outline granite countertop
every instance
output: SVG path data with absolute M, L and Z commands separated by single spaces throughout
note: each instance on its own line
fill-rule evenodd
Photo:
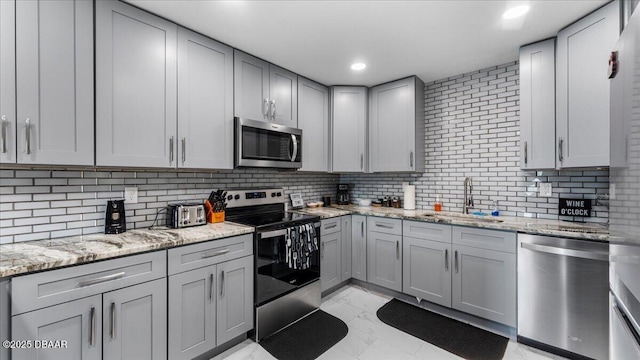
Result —
M 297 212 L 319 216 L 323 219 L 351 214 L 395 218 L 407 220 L 421 221 L 455 225 L 470 226 L 489 229 L 514 231 L 533 234 L 557 236 L 571 238 L 609 242 L 609 232 L 606 226 L 595 224 L 576 223 L 567 221 L 505 216 L 494 217 L 490 216 L 478 216 L 447 212 L 436 212 L 428 210 L 407 210 L 394 208 L 376 207 L 367 207 L 351 205 L 332 205 L 331 207 L 309 208 L 294 210 Z
M 80 264 L 127 255 L 135 254 L 153 250 L 157 250 L 239 235 L 253 233 L 255 228 L 230 222 L 224 222 L 181 229 L 159 228 L 154 230 L 142 229 L 131 230 L 124 233 L 115 235 L 97 234 L 47 240 L 42 240 L 0 245 L 0 278 L 20 274 L 72 265 Z

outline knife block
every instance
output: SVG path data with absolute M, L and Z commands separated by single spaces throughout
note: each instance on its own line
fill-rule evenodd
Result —
M 221 212 L 209 212 L 207 216 L 207 222 L 210 223 L 217 223 L 224 222 L 225 220 L 225 212 L 223 211 L 219 211 Z

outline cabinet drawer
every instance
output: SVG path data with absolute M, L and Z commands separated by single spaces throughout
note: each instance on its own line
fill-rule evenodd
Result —
M 203 267 L 246 256 L 253 254 L 253 234 L 247 234 L 245 235 L 221 239 L 170 249 L 168 251 L 168 275 L 172 275 L 178 273 Z
M 329 219 L 321 220 L 321 234 L 329 234 L 342 231 L 341 230 L 341 221 L 342 217 L 337 217 Z
M 377 217 L 367 217 L 367 229 L 374 232 L 390 234 L 397 235 L 402 235 L 402 220 L 398 219 L 393 219 Z
M 37 309 L 93 295 L 161 278 L 166 276 L 166 250 L 137 255 L 56 270 L 16 277 L 12 281 L 12 315 L 18 314 Z
M 515 232 L 481 229 L 468 227 L 454 226 L 453 229 L 453 243 L 482 249 L 493 250 L 511 253 L 515 253 L 517 245 Z
M 452 226 L 446 225 L 414 221 L 403 221 L 403 236 L 410 237 L 417 239 L 436 241 L 446 243 L 451 243 L 452 230 Z

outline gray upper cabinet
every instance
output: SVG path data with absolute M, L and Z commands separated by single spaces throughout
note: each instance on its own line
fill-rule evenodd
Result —
M 204 168 L 233 169 L 233 49 L 208 38 L 183 28 L 178 28 L 178 137 L 177 166 L 183 168 Z
M 234 112 L 236 117 L 272 122 L 291 127 L 297 127 L 298 106 L 297 99 L 297 75 L 293 73 L 238 50 L 234 50 L 234 91 L 235 99 Z
M 217 304 L 217 344 L 222 344 L 253 329 L 254 321 L 253 305 L 254 273 L 254 259 L 252 255 L 222 263 L 217 266 L 217 274 L 218 288 L 217 295 L 218 299 Z
M 103 358 L 108 359 L 167 359 L 167 293 L 166 278 L 157 280 L 117 290 L 103 294 Z
M 367 172 L 367 136 L 367 88 L 363 87 L 339 86 L 331 87 L 331 170 L 334 172 Z
M 352 265 L 351 270 L 352 277 L 358 280 L 367 281 L 367 240 L 366 236 L 367 232 L 367 220 L 366 216 L 360 215 L 352 215 L 351 224 L 352 222 L 351 231 L 351 240 L 352 246 L 351 255 L 352 253 L 351 262 Z
M 418 78 L 414 76 L 384 84 L 371 88 L 369 102 L 370 106 L 369 115 L 369 146 L 370 172 L 376 172 L 424 171 L 425 138 L 424 133 L 425 114 L 424 97 L 424 83 Z
M 555 38 L 520 47 L 519 57 L 520 77 L 520 169 L 552 169 L 556 167 L 555 156 L 555 125 L 556 121 L 555 104 Z
M 607 76 L 607 60 L 619 36 L 619 2 L 613 1 L 591 14 L 560 31 L 557 36 L 556 91 L 556 132 L 558 145 L 557 168 L 609 166 L 609 119 L 610 85 Z
M 13 340 L 67 340 L 67 347 L 55 349 L 37 349 L 33 347 L 26 349 L 17 349 L 12 351 L 12 360 L 53 359 L 86 360 L 102 360 L 102 295 L 96 295 L 26 313 L 12 317 L 11 323 Z
M 352 220 L 350 215 L 340 217 L 342 222 L 341 229 L 341 272 L 340 281 L 346 281 L 352 277 Z
M 371 283 L 397 291 L 402 291 L 402 236 L 386 233 L 371 231 L 371 226 L 367 235 L 367 245 L 368 257 L 367 264 L 368 268 L 367 275 L 367 281 Z
M 16 163 L 16 148 L 15 144 L 16 138 L 15 79 L 15 1 L 0 1 L 0 127 L 1 135 L 0 142 L 0 163 Z
M 177 26 L 167 21 L 119 1 L 96 1 L 96 166 L 176 167 L 178 141 L 176 137 L 177 125 L 177 82 L 176 78 Z
M 298 75 L 298 126 L 303 132 L 304 141 L 302 143 L 302 167 L 299 171 L 305 171 L 326 172 L 329 168 L 329 92 L 327 87 L 302 77 Z
M 11 14 L 12 2 L 2 1 L 2 57 L 1 61 L 2 83 L 1 93 L 3 125 L 2 161 L 16 162 L 24 164 L 79 165 L 94 165 L 94 146 L 93 135 L 94 129 L 93 72 L 93 5 L 92 1 L 72 0 L 58 1 L 16 1 L 15 6 L 15 52 L 11 51 L 11 22 L 6 20 Z M 10 87 L 14 81 L 11 77 L 12 69 L 11 54 L 15 54 L 15 98 Z M 16 114 L 9 103 L 13 99 L 17 102 Z

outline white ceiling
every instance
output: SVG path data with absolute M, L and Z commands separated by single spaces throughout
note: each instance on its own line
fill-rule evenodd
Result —
M 519 46 L 528 43 L 554 36 L 560 29 L 602 5 L 609 0 L 575 1 L 482 1 L 293 1 L 127 0 L 128 2 L 196 31 L 326 85 L 349 84 L 370 86 L 414 74 L 427 82 L 516 60 Z M 502 15 L 506 8 L 522 2 L 530 3 L 531 9 L 524 17 L 512 20 L 503 20 Z M 359 73 L 350 69 L 350 64 L 356 61 L 367 62 L 367 68 Z

